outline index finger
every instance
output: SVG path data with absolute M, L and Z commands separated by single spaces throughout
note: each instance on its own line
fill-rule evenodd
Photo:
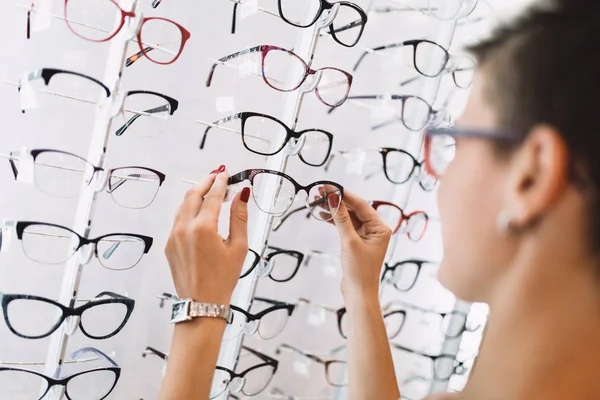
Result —
M 197 219 L 208 221 L 212 223 L 218 223 L 218 217 L 226 194 L 228 183 L 228 175 L 225 169 L 223 171 L 218 173 L 208 193 L 204 196 L 204 200 L 197 217 Z
M 381 220 L 380 216 L 370 203 L 349 191 L 345 190 L 344 192 L 342 201 L 346 204 L 350 211 L 352 211 L 359 220 L 364 223 L 369 222 L 377 221 Z

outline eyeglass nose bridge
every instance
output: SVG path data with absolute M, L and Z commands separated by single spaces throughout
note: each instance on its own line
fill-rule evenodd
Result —
M 239 393 L 243 388 L 245 384 L 246 379 L 243 377 L 235 377 L 230 381 L 229 386 L 230 392 L 235 393 Z
M 247 336 L 251 336 L 255 334 L 258 330 L 260 324 L 260 320 L 254 320 L 249 322 L 244 326 L 243 333 Z
M 312 81 L 309 82 L 309 81 L 308 77 L 307 80 L 303 85 L 302 89 L 301 89 L 303 93 L 306 93 L 314 91 L 318 86 L 321 80 L 323 74 L 322 70 L 312 71 L 313 70 L 309 71 L 313 74 Z
M 73 316 L 69 316 L 65 322 L 66 326 L 66 335 L 71 336 L 76 332 L 80 322 L 80 316 L 72 315 Z
M 306 142 L 306 135 L 302 135 L 301 137 L 297 139 L 293 138 L 288 142 L 287 147 L 287 154 L 290 156 L 294 156 L 298 155 L 303 148 Z
M 338 13 L 340 7 L 340 3 L 335 3 L 326 16 L 322 16 L 317 23 L 319 28 L 320 29 L 324 28 L 332 24 L 336 17 Z
M 79 248 L 77 252 L 78 256 L 78 261 L 80 265 L 86 265 L 90 262 L 92 257 L 94 254 L 96 249 L 96 245 L 93 243 L 89 243 Z
M 267 260 L 262 259 L 259 264 L 258 269 L 258 275 L 261 277 L 265 277 L 269 275 L 272 271 L 274 266 L 274 264 L 273 260 L 265 261 Z

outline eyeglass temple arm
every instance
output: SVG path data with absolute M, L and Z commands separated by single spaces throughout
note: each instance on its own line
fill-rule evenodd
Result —
M 339 309 L 325 305 L 321 303 L 314 302 L 308 299 L 304 298 L 299 298 L 297 303 L 304 303 L 308 305 L 312 305 L 316 307 L 320 308 L 326 311 L 334 313 L 337 313 Z
M 233 9 L 232 19 L 231 34 L 235 34 L 236 32 L 236 26 L 237 12 L 237 8 L 239 4 L 238 2 L 234 2 Z
M 168 361 L 168 355 L 152 347 L 148 346 L 147 346 L 145 350 L 142 354 L 142 357 L 144 357 L 149 354 L 153 354 L 157 356 L 165 361 Z
M 221 58 L 217 62 L 212 65 L 206 82 L 206 86 L 210 88 L 213 77 L 217 65 L 222 64 L 230 60 L 245 54 L 249 54 L 249 53 L 261 51 L 264 46 L 260 45 L 242 50 L 228 55 Z
M 348 95 L 347 100 L 374 100 L 387 98 L 387 96 L 385 95 L 359 95 L 357 96 L 349 96 Z M 331 114 L 337 107 L 331 107 L 326 113 Z M 393 97 L 398 95 L 392 95 L 392 99 L 397 99 Z
M 242 346 L 242 350 L 243 349 L 258 357 L 267 362 L 278 363 L 278 360 L 263 353 L 256 350 L 250 348 L 246 346 Z
M 127 58 L 126 60 L 125 67 L 129 67 L 137 61 L 143 57 L 144 53 L 148 53 L 154 49 L 154 47 L 150 46 L 146 46 L 142 52 L 141 50 Z
M 238 113 L 233 115 L 225 117 L 212 123 L 212 125 L 216 125 L 218 126 L 236 119 L 240 119 L 242 114 L 243 113 Z M 204 149 L 208 132 L 213 126 L 208 125 L 205 131 L 199 147 L 200 149 Z
M 160 301 L 159 302 L 159 308 L 163 308 L 165 300 L 175 301 L 179 301 L 179 298 L 176 296 L 172 294 L 164 292 L 161 296 L 157 296 L 157 297 Z
M 155 9 L 161 4 L 162 0 L 153 0 L 152 4 L 151 5 L 153 6 L 151 7 Z
M 352 71 L 356 71 L 359 65 L 363 60 L 366 56 L 367 54 L 371 54 L 376 52 L 379 51 L 391 48 L 395 48 L 402 47 L 406 46 L 408 42 L 403 42 L 399 43 L 393 43 L 388 45 L 384 45 L 372 48 L 367 49 L 366 48 L 364 52 L 357 61 Z
M 274 223 L 273 228 L 272 228 L 275 233 L 287 219 L 294 214 L 298 213 L 306 208 L 306 206 L 303 206 L 290 211 L 276 221 Z
M 15 152 L 11 151 L 9 154 L 8 160 L 11 167 L 12 172 L 16 181 L 17 177 L 18 179 L 18 172 L 19 174 L 18 168 L 16 162 L 15 164 L 16 159 L 14 155 Z
M 291 306 L 295 305 L 293 304 L 281 301 L 275 300 L 270 299 L 261 297 L 255 297 L 254 300 L 260 301 L 266 303 L 277 306 L 280 305 Z
M 116 136 L 121 136 L 138 118 L 142 116 L 143 115 L 139 113 L 135 113 L 125 124 L 118 129 L 115 133 Z M 153 114 L 154 113 L 158 113 L 162 112 L 169 111 L 170 107 L 167 103 L 165 105 L 143 111 L 143 113 Z
M 342 32 L 355 27 L 362 25 L 363 23 L 362 19 L 360 19 L 349 23 L 336 29 L 331 30 L 327 30 L 326 32 L 321 33 L 320 37 L 321 36 L 327 34 L 331 35 L 333 33 L 337 33 Z
M 91 347 L 85 347 L 74 352 L 71 357 L 74 361 L 82 357 L 81 356 L 88 353 L 92 353 L 104 359 L 114 366 L 114 367 L 119 368 L 118 364 L 110 357 L 108 355 L 101 351 L 95 348 Z
M 287 344 L 283 343 L 278 346 L 277 347 L 275 351 L 276 354 L 280 354 L 280 353 L 282 349 L 286 349 L 288 351 L 303 355 L 304 356 L 316 362 L 323 364 L 326 362 L 322 359 L 313 354 L 305 352 L 297 348 Z

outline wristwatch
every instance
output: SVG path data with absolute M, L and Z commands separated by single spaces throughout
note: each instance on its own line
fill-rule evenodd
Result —
M 191 299 L 184 299 L 173 303 L 170 323 L 177 323 L 189 321 L 196 317 L 201 317 L 222 318 L 226 320 L 229 325 L 232 321 L 232 313 L 229 306 L 206 303 L 195 302 Z

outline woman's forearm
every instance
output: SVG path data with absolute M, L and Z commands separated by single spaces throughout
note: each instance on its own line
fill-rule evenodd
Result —
M 400 398 L 391 352 L 380 305 L 377 295 L 351 294 L 345 294 L 345 302 L 347 310 L 348 328 L 347 341 L 349 400 L 396 400 Z
M 167 400 L 208 399 L 214 372 L 226 323 L 222 318 L 195 318 L 194 320 L 176 325 L 174 331 L 165 378 L 158 400 Z

